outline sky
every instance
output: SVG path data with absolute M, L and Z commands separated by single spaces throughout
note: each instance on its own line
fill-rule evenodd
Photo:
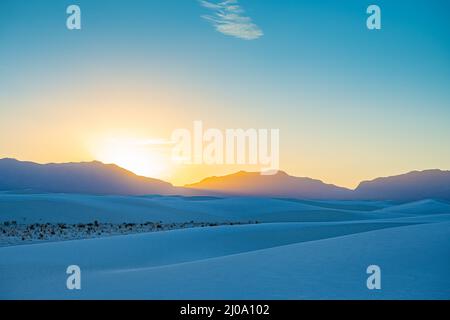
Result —
M 188 0 L 0 0 L 0 156 L 43 163 L 97 160 L 116 163 L 139 174 L 160 178 L 178 185 L 194 182 L 211 175 L 221 175 L 255 168 L 247 165 L 178 165 L 171 163 L 166 141 L 177 128 L 192 129 L 194 121 L 201 120 L 206 127 L 224 130 L 228 128 L 274 128 L 280 130 L 280 168 L 292 175 L 310 177 L 353 189 L 362 180 L 431 168 L 450 169 L 450 20 L 448 16 L 450 4 L 447 0 L 416 1 L 354 0 L 337 1 L 259 0 L 206 1 Z M 367 8 L 371 3 L 381 7 L 382 30 L 369 30 L 366 26 Z M 66 8 L 73 3 L 81 8 L 81 30 L 68 30 Z

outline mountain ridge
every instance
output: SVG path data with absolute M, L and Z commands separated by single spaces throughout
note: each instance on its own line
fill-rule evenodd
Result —
M 308 177 L 294 177 L 283 171 L 279 171 L 273 175 L 262 175 L 258 172 L 239 171 L 228 175 L 207 177 L 197 182 L 178 187 L 162 180 L 140 176 L 115 164 L 105 164 L 99 161 L 39 164 L 31 161 L 21 161 L 11 158 L 2 158 L 0 162 L 0 191 L 28 190 L 35 192 L 74 193 L 123 195 L 143 195 L 150 194 L 173 195 L 238 196 L 279 197 L 313 199 L 346 200 L 391 200 L 408 201 L 434 198 L 439 199 L 450 200 L 450 171 L 437 169 L 417 170 L 395 176 L 381 177 L 370 180 L 363 181 L 354 189 L 349 189 Z
M 275 196 L 298 197 L 322 199 L 330 198 L 337 199 L 344 199 L 349 196 L 350 189 L 345 188 L 330 184 L 324 183 L 323 181 L 306 177 L 296 177 L 288 175 L 285 171 L 279 171 L 273 175 L 262 175 L 258 172 L 252 172 L 240 171 L 236 173 L 219 177 L 208 177 L 197 183 L 185 185 L 185 187 L 189 188 L 215 191 L 248 196 L 254 195 L 263 196 Z
M 0 159 L 0 190 L 28 189 L 39 191 L 65 193 L 119 194 L 132 194 L 144 192 L 146 190 L 163 194 L 175 192 L 176 188 L 169 183 L 161 180 L 139 176 L 114 164 L 105 164 L 99 161 L 83 162 L 57 163 L 40 164 L 28 161 L 21 161 L 10 158 Z

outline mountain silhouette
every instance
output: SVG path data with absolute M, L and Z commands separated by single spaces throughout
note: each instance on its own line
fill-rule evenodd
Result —
M 370 181 L 361 182 L 357 188 L 353 190 L 326 183 L 311 178 L 291 176 L 282 171 L 272 175 L 262 175 L 258 172 L 249 172 L 241 171 L 233 174 L 217 177 L 208 177 L 199 182 L 180 187 L 175 187 L 169 183 L 157 179 L 139 176 L 114 164 L 105 164 L 97 161 L 89 162 L 52 164 L 39 164 L 6 158 L 0 160 L 0 191 L 96 194 L 125 195 L 136 195 L 159 194 L 163 195 L 246 196 L 277 197 L 312 199 L 345 200 L 386 200 L 409 201 L 428 199 L 437 199 L 450 200 L 450 171 L 435 170 L 415 171 L 395 176 L 378 178 Z
M 308 178 L 291 176 L 284 172 L 280 171 L 273 175 L 262 175 L 258 172 L 249 172 L 241 171 L 237 173 L 220 177 L 209 177 L 197 183 L 187 185 L 184 187 L 219 192 L 228 194 L 261 196 L 305 198 L 314 199 L 346 199 L 351 197 L 352 190 L 340 187 L 330 184 L 326 184 L 319 180 Z
M 28 190 L 32 192 L 69 193 L 126 195 L 147 194 L 176 194 L 178 190 L 169 183 L 160 180 L 138 176 L 114 164 L 104 164 L 99 161 L 75 163 L 51 164 L 39 164 L 31 162 L 24 162 L 13 159 L 0 159 L 0 190 Z
M 445 199 L 450 200 L 450 171 L 435 170 L 415 171 L 395 176 L 378 178 L 370 181 L 361 182 L 355 190 L 354 194 L 354 198 L 378 200 L 384 199 L 405 201 L 425 199 L 433 198 L 438 199 Z
M 186 185 L 186 187 L 204 191 L 208 190 L 228 194 L 302 198 L 313 199 L 346 200 L 387 200 L 410 201 L 434 198 L 450 200 L 450 171 L 434 170 L 426 170 L 424 171 L 416 171 L 395 176 L 380 178 L 363 182 L 354 190 L 347 189 L 330 184 L 326 184 L 321 181 L 308 178 L 293 177 L 281 171 L 274 175 L 261 175 L 257 172 L 246 172 L 242 171 L 237 173 L 220 177 L 212 177 L 204 179 L 197 183 Z

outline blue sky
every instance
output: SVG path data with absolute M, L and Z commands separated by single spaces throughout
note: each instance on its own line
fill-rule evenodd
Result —
M 435 168 L 450 169 L 450 148 L 444 143 L 450 141 L 450 35 L 449 2 L 444 0 L 422 1 L 347 0 L 343 1 L 239 0 L 236 4 L 243 10 L 238 13 L 250 27 L 251 41 L 219 32 L 206 16 L 214 17 L 215 10 L 195 0 L 109 0 L 52 1 L 40 0 L 1 0 L 0 8 L 0 156 L 13 156 L 41 162 L 79 160 L 90 157 L 76 133 L 82 131 L 84 140 L 109 126 L 118 127 L 117 118 L 124 119 L 124 110 L 128 110 L 122 130 L 141 128 L 148 136 L 165 136 L 176 126 L 190 126 L 193 120 L 202 119 L 211 126 L 227 128 L 246 127 L 281 128 L 282 167 L 293 174 L 317 177 L 329 182 L 350 186 L 363 179 L 418 169 Z M 65 8 L 71 4 L 79 5 L 82 12 L 82 31 L 67 31 Z M 366 7 L 371 4 L 380 5 L 382 12 L 382 30 L 372 32 L 366 28 Z M 66 130 L 66 147 L 47 140 L 62 130 Z M 108 92 L 113 92 L 117 103 L 107 111 L 96 103 L 110 98 Z M 86 121 L 74 124 L 77 114 Z M 174 120 L 161 125 L 159 118 Z M 15 135 L 14 143 L 9 139 L 13 130 Z M 39 147 L 31 153 L 30 145 Z

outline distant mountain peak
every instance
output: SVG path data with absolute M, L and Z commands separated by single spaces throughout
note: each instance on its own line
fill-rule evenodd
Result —
M 275 174 L 271 175 L 265 175 L 258 172 L 252 172 L 240 171 L 235 173 L 219 177 L 215 176 L 206 178 L 196 183 L 186 185 L 185 187 L 201 190 L 208 190 L 220 193 L 227 194 L 266 196 L 308 198 L 315 199 L 336 198 L 340 199 L 348 197 L 350 190 L 309 178 L 295 177 L 290 175 L 283 171 L 279 171 Z
M 369 199 L 397 200 L 408 201 L 432 198 L 433 199 L 450 199 L 450 171 L 446 171 L 438 169 L 429 169 L 421 171 L 413 171 L 403 174 L 392 176 L 378 178 L 368 181 L 361 182 L 355 190 L 355 194 L 358 198 Z

